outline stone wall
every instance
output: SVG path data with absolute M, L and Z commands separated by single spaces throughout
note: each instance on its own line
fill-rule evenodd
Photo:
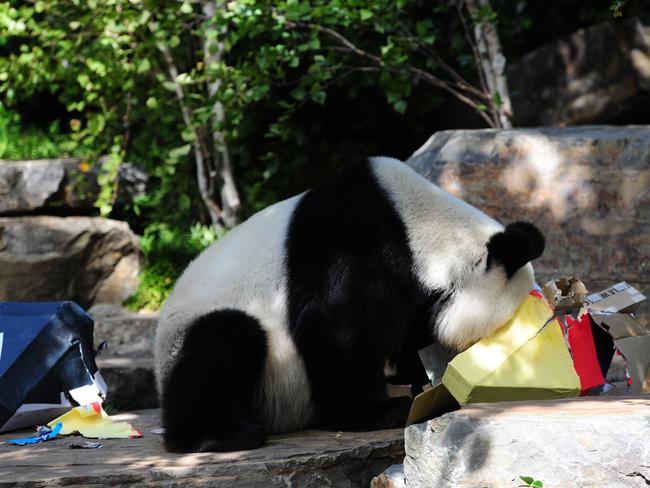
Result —
M 99 193 L 99 188 L 96 182 L 100 163 L 90 166 L 79 158 L 60 159 L 9 161 L 0 160 L 0 216 L 40 213 L 71 215 L 96 212 L 94 205 Z M 129 163 L 123 163 L 119 168 L 116 205 L 120 206 L 131 201 L 135 197 L 144 194 L 148 176 L 144 171 Z
M 627 281 L 647 295 L 650 291 L 650 126 L 619 127 L 611 126 L 583 126 L 581 127 L 499 130 L 443 131 L 435 134 L 406 162 L 422 175 L 504 223 L 526 219 L 538 225 L 546 235 L 547 246 L 543 256 L 534 263 L 539 283 L 565 275 L 577 275 L 593 292 L 620 281 Z
M 94 170 L 86 168 L 81 160 L 69 159 L 31 161 L 0 161 L 0 301 L 46 301 L 73 300 L 85 307 L 101 302 L 120 304 L 136 290 L 140 256 L 138 239 L 125 222 L 91 216 L 97 212 L 93 205 L 99 191 Z M 123 203 L 143 192 L 146 176 L 143 172 L 127 164 L 120 170 L 118 198 Z

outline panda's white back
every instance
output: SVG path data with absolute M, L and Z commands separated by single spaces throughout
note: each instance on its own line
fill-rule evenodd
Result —
M 385 157 L 376 157 L 371 160 L 374 173 L 392 201 L 406 228 L 418 275 L 423 285 L 430 289 L 448 289 L 466 276 L 466 264 L 476 262 L 485 252 L 485 244 L 491 235 L 502 230 L 504 226 L 476 208 L 453 196 L 414 172 L 410 167 L 398 160 Z

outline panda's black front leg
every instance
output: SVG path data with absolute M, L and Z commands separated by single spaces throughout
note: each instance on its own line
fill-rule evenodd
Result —
M 383 369 L 360 364 L 356 359 L 351 361 L 333 361 L 337 364 L 322 364 L 323 368 L 319 373 L 312 377 L 312 396 L 316 410 L 318 427 L 334 430 L 374 430 L 404 427 L 411 405 L 411 399 L 406 397 L 396 398 L 389 398 L 386 391 L 386 382 L 383 376 Z
M 317 427 L 338 430 L 371 430 L 401 427 L 405 425 L 411 402 L 410 398 L 388 398 L 386 390 L 387 383 L 384 372 L 384 356 L 381 346 L 372 334 L 365 336 L 358 332 L 365 329 L 356 324 L 326 321 L 327 327 L 319 327 L 323 322 L 313 319 L 308 326 L 308 332 L 295 338 L 302 354 L 310 381 L 312 402 L 315 408 L 315 422 Z

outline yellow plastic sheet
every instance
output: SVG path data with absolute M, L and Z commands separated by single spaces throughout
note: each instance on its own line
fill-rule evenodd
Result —
M 66 435 L 78 433 L 85 437 L 106 439 L 113 438 L 124 438 L 141 437 L 142 435 L 138 430 L 133 428 L 128 422 L 115 422 L 108 416 L 99 403 L 93 403 L 87 405 L 76 407 L 52 421 L 47 425 L 51 427 L 60 422 L 62 423 L 61 435 Z
M 511 319 L 489 337 L 477 343 L 456 357 L 450 362 L 441 382 L 460 404 L 517 400 L 550 399 L 579 396 L 580 382 L 559 324 L 555 321 L 545 324 L 552 314 L 550 307 L 540 294 L 532 294 L 527 297 Z

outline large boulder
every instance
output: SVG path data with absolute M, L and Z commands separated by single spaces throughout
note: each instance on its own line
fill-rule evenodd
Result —
M 647 121 L 650 108 L 650 24 L 637 18 L 603 23 L 579 30 L 569 36 L 540 47 L 507 67 L 507 75 L 514 111 L 514 123 L 519 126 L 560 125 L 570 125 L 607 122 L 624 123 Z
M 35 213 L 48 213 L 67 214 L 94 211 L 93 205 L 99 195 L 99 188 L 96 182 L 100 164 L 90 165 L 80 159 L 50 159 L 45 160 L 11 161 L 0 161 L 0 215 L 21 215 Z M 134 197 L 144 194 L 148 176 L 145 172 L 129 163 L 124 163 L 119 167 L 116 204 L 119 206 L 133 200 Z
M 70 299 L 86 307 L 96 302 L 121 303 L 135 290 L 139 268 L 139 245 L 137 237 L 126 223 L 97 217 L 73 217 L 34 216 L 30 217 L 0 217 L 0 301 L 41 301 Z
M 529 476 L 541 481 L 545 487 L 577 487 L 640 488 L 650 485 L 650 396 L 640 397 L 587 397 L 579 399 L 529 402 L 510 402 L 469 405 L 460 410 L 423 423 L 406 427 L 404 472 L 408 488 L 503 487 L 525 486 L 519 476 Z
M 593 126 L 585 127 L 499 130 L 445 131 L 436 133 L 406 163 L 433 182 L 504 223 L 529 219 L 542 229 L 547 239 L 546 249 L 542 257 L 534 263 L 538 282 L 573 274 L 582 279 L 590 291 L 597 291 L 619 281 L 627 281 L 641 291 L 647 291 L 650 283 L 650 126 L 636 127 Z

